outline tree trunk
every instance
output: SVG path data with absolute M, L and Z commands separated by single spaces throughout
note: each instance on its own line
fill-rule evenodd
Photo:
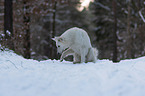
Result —
M 5 5 L 4 12 L 4 31 L 6 38 L 9 38 L 11 36 L 8 34 L 7 33 L 8 30 L 11 34 L 12 36 L 13 34 L 13 9 L 11 8 L 13 8 L 12 4 L 13 6 L 12 1 L 13 0 L 5 0 L 4 7 Z
M 13 40 L 12 41 L 13 33 L 13 0 L 5 0 L 4 5 L 4 29 L 5 37 L 7 41 L 5 42 L 7 43 L 6 46 L 7 46 L 11 49 L 14 49 Z
M 31 55 L 30 52 L 30 27 L 29 29 L 30 25 L 30 20 L 29 7 L 29 3 L 28 5 L 29 0 L 23 0 L 24 8 L 24 18 L 23 16 L 24 22 L 23 20 L 24 24 L 24 57 L 28 59 L 29 59 Z
M 52 25 L 52 30 L 51 37 L 52 39 L 55 35 L 55 26 L 56 20 L 55 22 L 56 18 L 56 9 L 57 1 L 55 0 L 54 1 L 53 14 L 52 20 L 53 18 Z M 54 46 L 54 42 L 51 42 L 51 46 L 52 44 L 51 49 L 51 58 L 54 58 L 55 54 L 54 49 L 55 44 Z
M 128 10 L 127 23 L 127 33 L 126 42 L 127 46 L 126 44 L 127 50 L 127 58 L 134 58 L 133 44 L 133 40 L 131 31 L 129 30 L 131 30 L 130 26 L 131 20 L 130 21 L 131 15 L 131 5 L 130 7 L 131 3 L 131 0 L 129 0 L 128 3 Z
M 113 3 L 113 7 L 114 19 L 114 25 L 113 38 L 113 43 L 114 41 L 113 48 L 113 62 L 118 62 L 117 59 L 117 33 L 116 35 L 117 29 L 117 18 L 116 14 L 117 16 L 116 9 L 117 11 L 116 6 L 117 5 L 115 0 L 113 0 L 112 5 Z

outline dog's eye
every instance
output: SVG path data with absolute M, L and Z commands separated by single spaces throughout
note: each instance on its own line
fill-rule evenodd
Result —
M 64 40 L 61 38 L 59 38 L 58 41 L 61 42 Z
M 60 47 L 60 45 L 57 46 Z

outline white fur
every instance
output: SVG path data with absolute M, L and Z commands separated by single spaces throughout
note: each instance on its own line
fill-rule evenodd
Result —
M 91 44 L 90 39 L 86 31 L 82 29 L 75 27 L 73 28 L 71 28 L 66 31 L 59 37 L 52 38 L 56 43 L 58 53 L 62 53 L 60 60 L 62 60 L 69 55 L 73 55 L 74 57 L 74 63 L 92 62 L 96 62 L 98 53 L 97 49 L 93 48 Z M 69 48 L 66 50 L 64 49 Z

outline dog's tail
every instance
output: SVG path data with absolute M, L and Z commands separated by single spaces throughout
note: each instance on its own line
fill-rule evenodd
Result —
M 96 58 L 97 60 L 98 58 L 98 52 L 97 48 L 94 48 L 93 46 L 93 51 Z

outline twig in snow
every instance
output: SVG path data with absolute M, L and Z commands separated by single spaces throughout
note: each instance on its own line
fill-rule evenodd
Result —
M 23 62 L 21 60 L 21 67 L 24 68 L 23 66 Z
M 6 60 L 13 64 L 16 69 L 18 69 L 18 68 L 12 61 L 8 60 Z

